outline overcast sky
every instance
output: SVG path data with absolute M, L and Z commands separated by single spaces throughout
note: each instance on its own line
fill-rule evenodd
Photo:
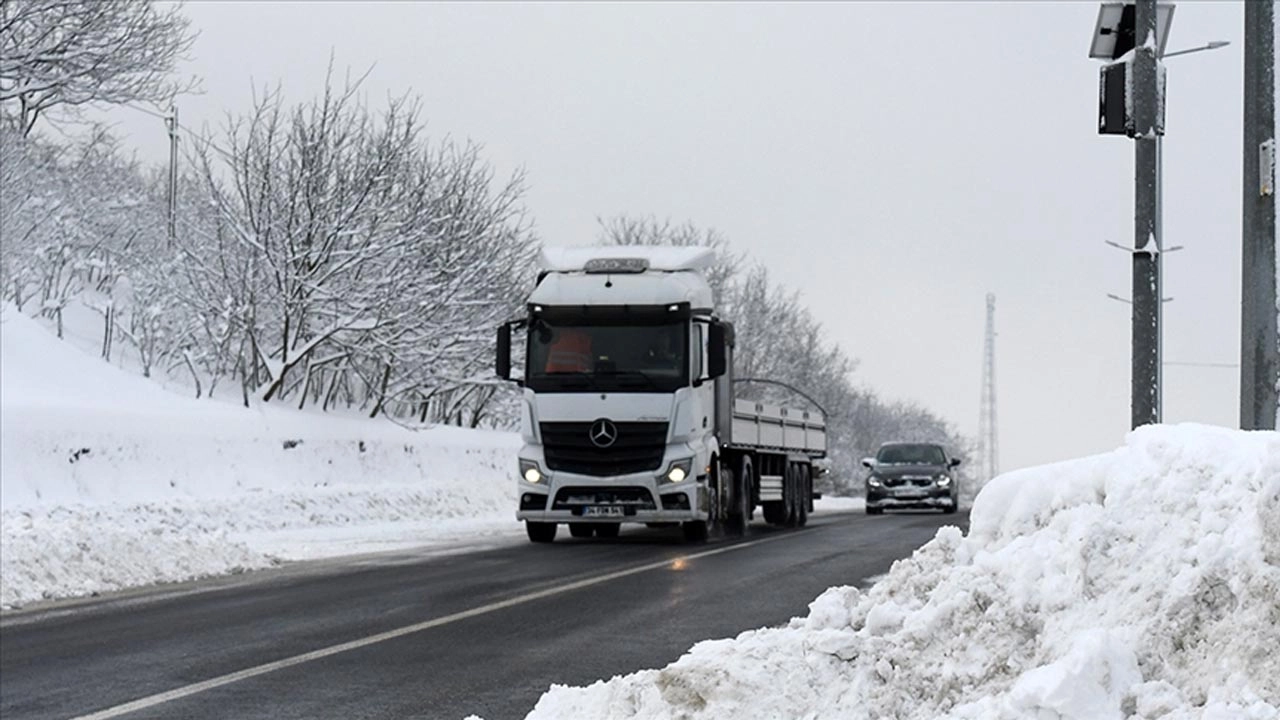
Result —
M 1103 241 L 1132 244 L 1133 142 L 1096 133 L 1098 64 L 1087 56 L 1098 3 L 881 3 L 551 4 L 196 1 L 185 6 L 200 36 L 182 70 L 203 77 L 205 94 L 179 100 L 183 125 L 218 131 L 227 112 L 244 112 L 256 86 L 281 84 L 289 100 L 303 100 L 320 90 L 331 51 L 339 71 L 373 69 L 365 85 L 371 103 L 408 90 L 422 97 L 431 134 L 473 138 L 499 171 L 528 170 L 527 205 L 546 245 L 587 245 L 597 238 L 597 218 L 625 212 L 713 226 L 802 296 L 836 341 L 859 362 L 855 380 L 887 398 L 917 401 L 977 435 L 986 292 L 997 295 L 997 371 L 1001 464 L 1004 470 L 1108 450 L 1121 444 L 1129 422 L 1129 308 L 1105 295 L 1130 296 L 1130 259 Z M 1238 2 L 1178 3 L 1168 51 L 1229 39 L 1225 49 L 1169 59 L 1164 171 L 1165 243 L 1187 247 L 1165 259 L 1165 357 L 1174 362 L 1238 363 L 1243 6 Z M 1237 426 L 1238 369 L 1173 366 L 1165 368 L 1165 420 Z M 162 121 L 128 109 L 110 115 L 145 160 L 162 160 L 167 148 Z

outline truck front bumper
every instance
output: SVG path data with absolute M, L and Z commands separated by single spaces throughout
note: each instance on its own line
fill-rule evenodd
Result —
M 650 475 L 635 475 L 612 478 L 559 474 L 543 485 L 520 482 L 518 520 L 540 522 L 632 522 L 641 523 L 674 522 L 707 519 L 705 476 L 675 484 L 661 483 Z

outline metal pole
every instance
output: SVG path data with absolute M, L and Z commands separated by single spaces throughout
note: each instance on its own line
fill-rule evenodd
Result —
M 1274 176 L 1264 177 L 1274 169 L 1262 167 L 1263 144 L 1270 140 L 1274 149 L 1275 127 L 1274 89 L 1275 85 L 1274 0 L 1251 0 L 1245 3 L 1245 14 L 1243 150 L 1242 315 L 1240 403 L 1240 428 L 1248 430 L 1277 428 L 1277 384 L 1280 380 L 1280 349 L 1277 338 L 1277 300 L 1275 198 Z
M 1157 135 L 1155 144 L 1156 160 L 1155 238 L 1157 242 L 1158 251 L 1155 270 L 1159 289 L 1156 300 L 1157 324 L 1156 351 L 1156 401 L 1157 422 L 1163 422 L 1163 335 L 1164 321 L 1163 312 L 1167 299 L 1163 297 L 1163 262 L 1165 251 L 1163 244 L 1163 135 Z
M 171 246 L 176 236 L 177 176 L 178 112 L 176 105 L 171 107 L 170 115 L 164 119 L 169 133 L 170 143 L 167 208 L 167 238 Z
M 1161 297 L 1159 257 L 1161 242 L 1158 216 L 1160 176 L 1158 144 L 1156 130 L 1158 107 L 1157 89 L 1158 77 L 1155 36 L 1156 28 L 1156 0 L 1137 0 L 1135 16 L 1135 50 L 1129 69 L 1135 130 L 1135 228 L 1133 262 L 1133 275 L 1131 401 L 1131 427 L 1160 422 L 1160 311 Z

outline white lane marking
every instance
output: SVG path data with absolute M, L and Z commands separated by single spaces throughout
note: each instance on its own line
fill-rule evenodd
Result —
M 786 533 L 612 572 L 533 592 L 441 617 L 256 666 L 150 696 L 74 718 L 71 720 L 106 720 L 156 706 L 250 678 L 405 636 L 451 623 L 632 575 L 667 567 L 680 560 L 686 561 L 719 554 L 790 537 L 803 537 L 803 533 Z

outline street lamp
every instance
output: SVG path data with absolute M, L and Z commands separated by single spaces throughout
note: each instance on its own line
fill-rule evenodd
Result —
M 1137 0 L 1131 3 L 1103 3 L 1100 7 L 1089 57 L 1110 61 L 1100 72 L 1098 133 L 1126 135 L 1135 142 L 1134 227 L 1132 250 L 1131 428 L 1161 422 L 1160 394 L 1161 282 L 1159 255 L 1162 247 L 1159 216 L 1160 178 L 1157 138 L 1164 132 L 1164 69 L 1159 57 L 1164 54 L 1175 5 L 1154 0 Z
M 1229 45 L 1229 41 L 1218 40 L 1209 42 L 1203 46 L 1171 52 L 1166 52 L 1160 56 L 1162 59 L 1180 55 L 1183 55 L 1201 51 L 1217 49 Z
M 1136 0 L 1130 3 L 1110 2 L 1101 4 L 1089 56 L 1110 62 L 1100 70 L 1098 133 L 1127 135 L 1135 141 L 1135 195 L 1134 240 L 1131 250 L 1133 263 L 1131 399 L 1132 427 L 1161 422 L 1162 370 L 1161 344 L 1162 307 L 1162 136 L 1164 132 L 1164 58 L 1226 46 L 1225 41 L 1213 41 L 1204 46 L 1172 52 L 1165 51 L 1175 8 L 1174 4 L 1150 0 Z

